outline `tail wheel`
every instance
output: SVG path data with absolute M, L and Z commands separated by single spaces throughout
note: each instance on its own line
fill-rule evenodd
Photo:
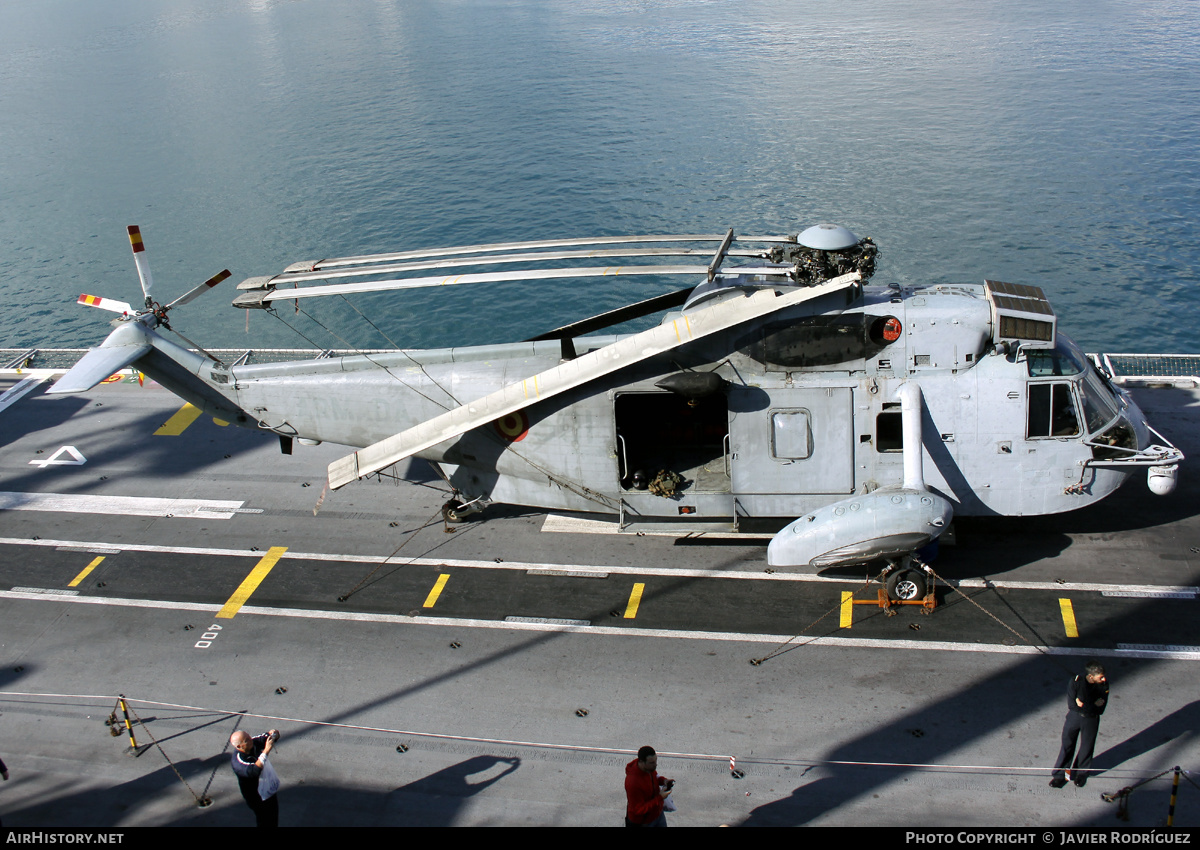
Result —
M 889 596 L 894 599 L 902 601 L 916 601 L 924 598 L 927 592 L 926 576 L 919 570 L 907 569 L 909 570 L 897 570 L 887 577 L 886 586 Z
M 451 524 L 458 524 L 464 522 L 466 518 L 469 514 L 475 512 L 470 508 L 466 507 L 462 502 L 453 499 L 448 501 L 442 506 L 441 511 L 444 521 Z

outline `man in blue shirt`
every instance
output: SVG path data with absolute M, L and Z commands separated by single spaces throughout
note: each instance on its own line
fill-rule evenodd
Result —
M 239 787 L 245 801 L 255 814 L 257 826 L 278 826 L 278 802 L 276 790 L 271 789 L 264 800 L 260 792 L 260 779 L 267 766 L 267 758 L 279 736 L 278 730 L 272 729 L 267 733 L 254 737 L 243 731 L 235 731 L 230 738 L 230 743 L 236 748 L 231 758 L 231 765 L 238 779 Z M 268 775 L 274 778 L 276 789 L 278 781 L 272 768 Z

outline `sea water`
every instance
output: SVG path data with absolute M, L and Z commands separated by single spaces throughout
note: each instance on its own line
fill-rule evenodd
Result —
M 103 340 L 111 314 L 75 305 L 80 292 L 139 303 L 140 295 L 124 227 L 140 224 L 163 304 L 226 266 L 234 280 L 172 314 L 172 325 L 205 347 L 409 347 L 489 343 L 522 338 L 671 288 L 669 283 L 605 279 L 463 287 L 309 301 L 304 315 L 233 310 L 234 281 L 323 257 L 497 241 L 656 233 L 785 234 L 828 220 L 875 239 L 881 249 L 879 283 L 1014 281 L 1044 287 L 1067 331 L 1089 351 L 1199 352 L 1200 4 L 1193 0 L 979 1 L 921 0 L 336 0 L 3 0 L 0 11 L 0 347 L 83 347 Z

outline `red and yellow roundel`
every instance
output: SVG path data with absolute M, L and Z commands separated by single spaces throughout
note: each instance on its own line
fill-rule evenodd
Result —
M 512 442 L 521 442 L 526 436 L 530 426 L 529 420 L 524 411 L 517 411 L 495 420 L 492 424 L 497 433 L 503 438 Z
M 102 380 L 100 383 L 105 384 L 109 384 L 121 381 L 124 377 L 123 373 L 118 372 Z

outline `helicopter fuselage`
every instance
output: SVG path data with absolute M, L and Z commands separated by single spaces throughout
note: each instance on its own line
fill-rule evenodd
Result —
M 546 508 L 663 518 L 793 517 L 851 496 L 901 486 L 904 479 L 904 438 L 897 389 L 910 381 L 920 386 L 924 485 L 950 502 L 958 515 L 1038 515 L 1073 510 L 1108 496 L 1145 462 L 1128 462 L 1151 442 L 1144 416 L 1125 392 L 1116 388 L 1061 334 L 1037 347 L 998 343 L 992 301 L 983 285 L 936 285 L 912 287 L 859 287 L 851 299 L 830 296 L 676 349 L 524 409 L 418 454 L 441 465 L 464 501 L 502 502 Z M 181 358 L 158 345 L 137 367 L 222 419 L 237 409 L 243 424 L 303 439 L 362 447 L 559 363 L 565 350 L 558 340 L 401 352 L 225 368 L 190 352 L 185 368 L 164 366 Z M 658 385 L 666 375 L 719 374 L 725 391 L 683 394 Z M 873 337 L 871 329 L 890 318 L 902 329 L 891 342 Z M 578 354 L 609 345 L 617 336 L 574 339 Z M 714 298 L 742 297 L 736 287 L 727 287 Z

